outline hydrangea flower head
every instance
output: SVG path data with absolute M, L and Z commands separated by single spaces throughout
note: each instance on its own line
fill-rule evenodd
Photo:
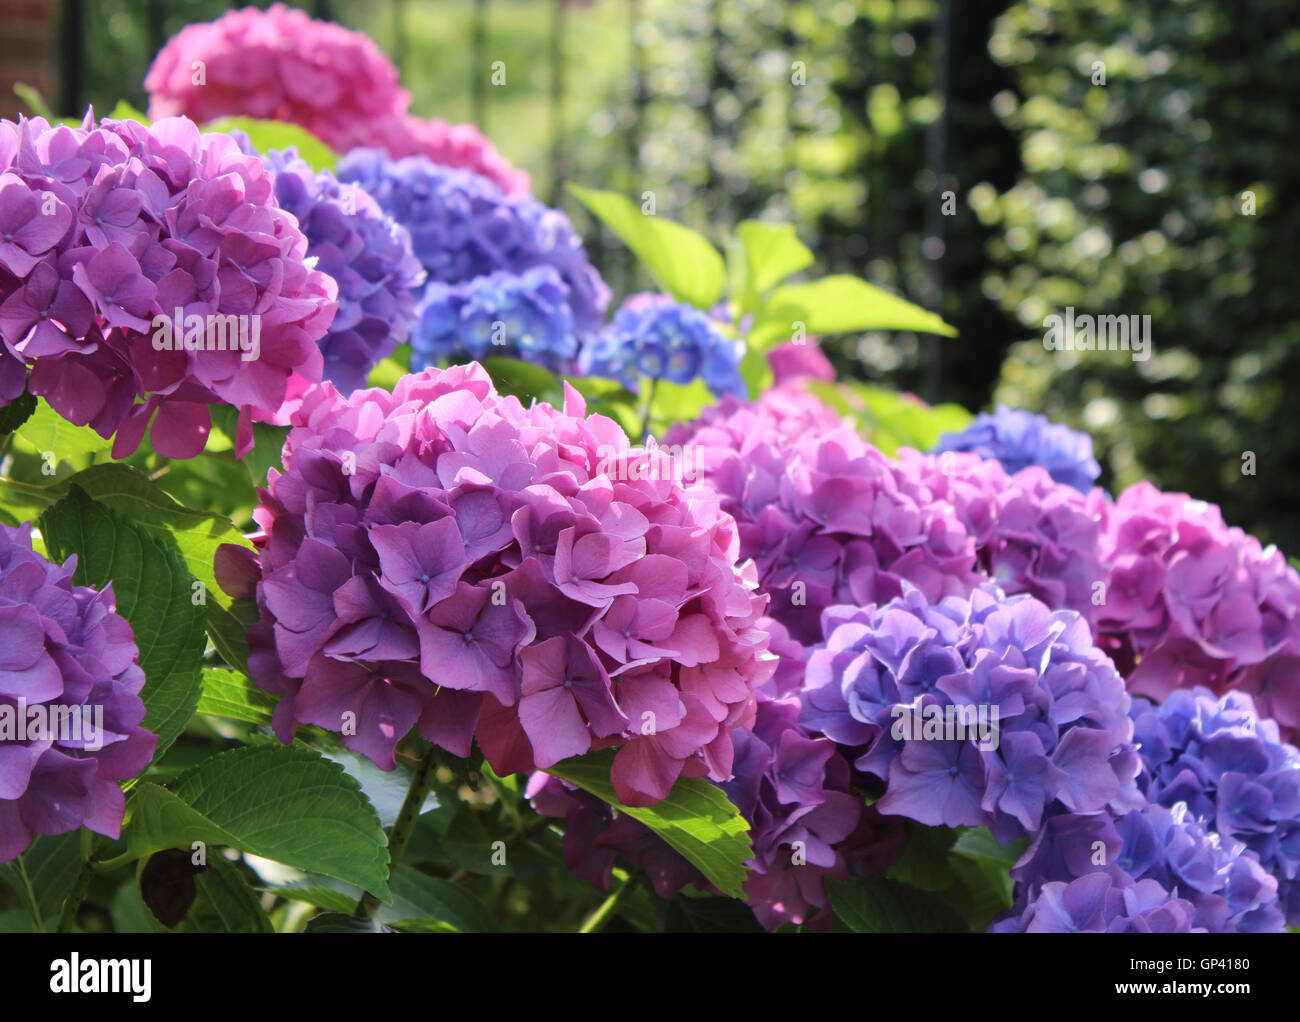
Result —
M 618 379 L 635 391 L 641 376 L 683 385 L 701 378 L 714 394 L 744 397 L 748 391 L 739 369 L 746 347 L 741 339 L 727 336 L 707 313 L 663 295 L 644 293 L 628 297 L 608 326 L 586 343 L 579 357 L 579 367 L 584 374 Z
M 118 782 L 136 776 L 150 762 L 158 739 L 141 726 L 146 710 L 140 696 L 145 680 L 130 624 L 116 613 L 112 586 L 99 590 L 72 584 L 75 556 L 59 567 L 32 550 L 31 526 L 10 527 L 0 524 L 0 864 L 14 859 L 26 849 L 35 834 L 60 835 L 82 826 L 116 840 L 120 833 L 126 802 Z M 78 717 L 80 726 L 64 729 L 55 719 L 62 714 Z
M 375 119 L 362 128 L 356 145 L 381 150 L 394 159 L 412 156 L 426 157 L 436 164 L 470 171 L 492 182 L 505 193 L 512 196 L 526 196 L 530 194 L 530 177 L 527 171 L 513 167 L 474 124 L 452 124 L 439 118 L 423 119 L 405 113 Z
M 753 723 L 756 687 L 776 668 L 758 619 L 765 605 L 752 564 L 738 567 L 736 526 L 707 489 L 681 484 L 667 453 L 630 450 L 619 426 L 600 416 L 587 416 L 581 398 L 570 388 L 563 410 L 498 395 L 480 365 L 406 375 L 392 392 L 363 389 L 344 399 L 327 383 L 305 395 L 284 448 L 284 473 L 272 471 L 255 518 L 261 526 L 260 620 L 250 635 L 250 671 L 262 687 L 282 695 L 274 722 L 286 741 L 300 722 L 344 732 L 344 713 L 353 713 L 357 727 L 344 743 L 391 770 L 395 744 L 414 727 L 426 738 L 463 757 L 475 738 L 498 774 L 543 768 L 593 749 L 619 746 L 612 775 L 618 797 L 628 806 L 659 802 L 679 776 L 731 777 L 734 729 Z M 637 458 L 649 461 L 645 471 L 620 469 Z
M 1132 711 L 1136 739 L 1140 744 L 1143 768 L 1139 783 L 1151 801 L 1167 807 L 1185 803 L 1190 814 L 1228 843 L 1240 842 L 1254 854 L 1277 882 L 1282 905 L 1292 925 L 1300 924 L 1300 749 L 1282 741 L 1277 723 L 1258 714 L 1249 695 L 1235 691 L 1218 698 L 1207 689 L 1175 690 L 1163 704 L 1155 705 L 1144 699 L 1135 699 Z
M 265 11 L 250 7 L 231 11 L 212 22 L 188 25 L 173 37 L 158 54 L 144 79 L 150 97 L 149 116 L 153 120 L 182 114 L 201 124 L 226 116 L 242 116 L 300 124 L 340 153 L 365 142 L 370 124 L 406 111 L 411 98 L 399 85 L 397 70 L 370 38 L 336 24 L 313 19 L 303 12 L 276 2 Z
M 275 414 L 284 400 L 291 377 L 319 381 L 323 362 L 316 342 L 328 330 L 336 310 L 337 284 L 307 261 L 307 240 L 294 217 L 276 203 L 271 175 L 229 135 L 203 134 L 186 118 L 167 118 L 147 127 L 132 121 L 95 121 L 89 114 L 81 127 L 52 126 L 40 119 L 0 123 L 0 227 L 0 337 L 7 356 L 0 374 L 10 392 L 15 362 L 31 367 L 26 386 L 68 420 L 114 438 L 113 455 L 121 458 L 133 452 L 152 423 L 154 449 L 166 457 L 188 458 L 203 451 L 210 426 L 207 404 L 223 402 L 240 408 L 238 454 L 251 448 L 253 413 Z
M 859 752 L 854 766 L 884 782 L 884 794 L 875 804 L 882 814 L 906 816 L 929 826 L 987 826 L 1002 843 L 1037 831 L 1046 816 L 1062 809 L 1081 814 L 1128 808 L 1141 802 L 1134 781 L 1139 766 L 1128 715 L 1130 699 L 1112 663 L 1094 646 L 1085 621 L 1073 611 L 1053 611 L 1028 595 L 1006 597 L 995 585 L 985 583 L 966 598 L 950 596 L 934 603 L 910 586 L 902 596 L 881 605 L 832 607 L 824 613 L 825 642 L 808 657 L 801 724 Z
M 1276 548 L 1263 549 L 1256 538 L 1224 524 L 1218 508 L 1178 493 L 1162 493 L 1145 482 L 1128 488 L 1111 505 L 1095 494 L 1091 501 L 1104 524 L 1099 548 L 1107 571 L 1104 602 L 1097 608 L 1096 628 L 1110 643 L 1111 653 L 1133 692 L 1161 702 L 1178 689 L 1205 686 L 1220 695 L 1232 690 L 1250 693 L 1261 715 L 1275 719 L 1289 740 L 1300 734 L 1300 575 Z
M 535 339 L 555 334 L 565 324 L 563 315 L 552 310 L 562 298 L 555 288 L 558 279 L 574 337 L 580 339 L 600 329 L 610 292 L 588 260 L 582 243 L 566 216 L 529 197 L 509 196 L 493 183 L 469 172 L 440 166 L 423 157 L 389 158 L 376 150 L 364 149 L 351 152 L 339 162 L 339 179 L 358 184 L 378 201 L 382 209 L 410 231 L 416 256 L 426 269 L 429 283 L 421 307 L 434 310 L 417 327 L 412 338 L 413 349 L 424 357 L 443 352 L 466 307 L 501 313 L 506 345 L 521 343 L 511 335 L 510 323 L 514 318 L 533 326 L 528 335 Z M 504 291 L 502 275 L 524 276 L 531 270 L 549 267 L 554 274 L 535 273 Z M 544 358 L 556 358 L 563 345 L 549 341 L 540 348 Z M 473 329 L 458 354 L 472 356 L 477 337 Z
M 1069 881 L 1055 881 L 1044 884 L 1038 896 L 1019 913 L 991 928 L 997 932 L 1031 932 L 1054 933 L 1088 932 L 1101 933 L 1170 933 L 1205 932 L 1205 928 L 1195 926 L 1195 907 L 1190 901 L 1172 894 L 1155 880 L 1133 881 L 1125 876 L 1098 872 Z
M 338 310 L 327 334 L 318 342 L 324 359 L 324 376 L 345 394 L 364 385 L 371 369 L 407 340 L 416 319 L 414 289 L 423 286 L 425 271 L 413 254 L 409 233 L 382 211 L 374 200 L 358 186 L 341 182 L 328 170 L 315 171 L 292 149 L 267 152 L 261 159 L 274 175 L 276 197 L 281 207 L 295 216 L 308 241 L 307 257 L 316 259 L 318 268 L 338 282 Z M 254 152 L 245 135 L 235 132 L 246 152 Z
M 1046 470 L 1053 480 L 1087 494 L 1102 471 L 1094 457 L 1091 436 L 1052 422 L 1043 416 L 998 404 L 994 413 L 982 413 L 961 432 L 944 434 L 935 449 L 936 453 L 951 451 L 968 451 L 998 462 L 1012 475 L 1027 467 L 1037 466 Z

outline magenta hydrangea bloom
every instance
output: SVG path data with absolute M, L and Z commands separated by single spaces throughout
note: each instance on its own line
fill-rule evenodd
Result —
M 208 404 L 227 403 L 240 408 L 237 453 L 251 449 L 253 414 L 274 414 L 284 400 L 291 375 L 312 383 L 321 378 L 322 358 L 316 343 L 329 327 L 336 309 L 337 284 L 306 261 L 307 242 L 294 217 L 277 205 L 269 172 L 226 134 L 203 134 L 186 118 L 167 118 L 147 127 L 133 121 L 95 121 L 90 113 L 81 127 L 52 126 L 40 119 L 0 123 L 0 340 L 5 350 L 0 379 L 10 393 L 14 362 L 31 367 L 26 386 L 66 419 L 114 439 L 113 456 L 129 456 L 154 421 L 153 447 L 166 457 L 189 458 L 203 451 L 210 426 Z
M 361 144 L 370 122 L 405 111 L 411 98 L 399 85 L 397 70 L 370 38 L 336 24 L 314 20 L 302 11 L 277 3 L 264 11 L 251 7 L 231 11 L 212 22 L 188 25 L 175 35 L 155 57 L 144 83 L 150 98 L 149 115 L 153 120 L 182 114 L 202 124 L 226 116 L 244 116 L 299 124 L 340 152 Z
M 405 376 L 393 391 L 361 390 L 344 399 L 328 383 L 306 394 L 284 449 L 284 472 L 272 471 L 255 518 L 261 526 L 260 620 L 250 636 L 250 672 L 265 689 L 283 695 L 274 717 L 278 734 L 287 741 L 301 722 L 342 732 L 346 744 L 391 770 L 395 745 L 411 728 L 457 755 L 467 756 L 474 738 L 499 774 L 543 768 L 593 749 L 618 746 L 612 781 L 625 805 L 659 802 L 681 775 L 727 780 L 733 772 L 733 730 L 753 723 L 756 689 L 776 668 L 758 620 L 765 604 L 752 563 L 739 566 L 735 524 L 706 488 L 681 484 L 671 458 L 660 450 L 629 452 L 627 438 L 612 420 L 586 413 L 581 396 L 569 389 L 563 410 L 498 395 L 484 369 L 474 364 Z
M 397 69 L 369 37 L 278 3 L 263 11 L 252 7 L 231 11 L 214 21 L 186 26 L 159 51 L 145 79 L 151 119 L 184 114 L 200 124 L 231 115 L 283 121 L 302 126 L 340 153 L 359 147 L 379 148 L 394 158 L 420 155 L 442 165 L 463 168 L 489 178 L 510 194 L 523 195 L 530 191 L 529 174 L 512 167 L 474 125 L 418 118 L 409 113 L 410 94 L 401 88 Z
M 1140 766 L 1128 713 L 1131 700 L 1111 662 L 1093 644 L 1085 621 L 1071 610 L 1054 611 L 1028 595 L 1007 597 L 993 584 L 984 584 L 966 598 L 948 597 L 936 602 L 910 586 L 902 596 L 882 605 L 833 607 L 824 612 L 825 643 L 809 655 L 800 723 L 859 753 L 853 765 L 884 783 L 884 794 L 875 804 L 882 814 L 905 816 L 929 826 L 987 826 L 1001 843 L 1032 834 L 1055 812 L 1094 813 L 1135 809 L 1144 802 L 1134 782 Z
M 773 596 L 769 615 L 782 623 L 797 642 L 809 647 L 819 640 L 821 612 L 833 603 L 880 603 L 900 594 L 905 580 L 934 598 L 965 593 L 980 581 L 970 532 L 949 506 L 916 483 L 816 398 L 795 388 L 780 387 L 749 403 L 726 398 L 693 423 L 672 427 L 664 442 L 689 448 L 703 480 L 720 494 L 723 508 L 737 519 L 743 555 L 757 562 L 762 586 Z
M 56 566 L 32 550 L 30 523 L 16 528 L 0 524 L 0 864 L 14 859 L 27 848 L 35 834 L 60 835 L 82 827 L 118 839 L 126 804 L 118 782 L 136 776 L 152 760 L 157 738 L 141 726 L 146 710 L 140 696 L 145 680 L 131 628 L 116 612 L 111 586 L 100 591 L 72 584 L 76 557 Z
M 1106 572 L 1105 600 L 1097 609 L 1096 627 L 1133 692 L 1161 702 L 1177 689 L 1205 686 L 1220 696 L 1231 689 L 1250 693 L 1261 715 L 1275 719 L 1288 739 L 1300 738 L 1300 575 L 1275 547 L 1264 549 L 1255 537 L 1225 525 L 1218 508 L 1178 493 L 1162 493 L 1144 482 L 1125 490 L 1112 505 L 1095 492 L 1090 501 L 1104 523 L 1100 549 Z

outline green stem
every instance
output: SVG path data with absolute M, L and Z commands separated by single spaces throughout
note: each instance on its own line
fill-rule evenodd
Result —
M 591 914 L 579 929 L 578 933 L 588 933 L 599 932 L 612 916 L 624 894 L 630 886 L 631 878 L 630 875 L 621 880 L 603 903 Z
M 131 851 L 127 851 L 114 858 L 107 860 L 91 862 L 91 868 L 94 873 L 101 874 L 111 873 L 137 860 L 140 857 Z
M 655 377 L 650 379 L 643 415 L 641 433 L 641 439 L 643 444 L 648 437 L 650 432 L 651 420 L 651 413 L 659 379 Z
M 403 805 L 389 835 L 390 879 L 394 876 L 432 786 L 435 776 L 439 753 L 438 747 L 431 744 L 420 763 L 412 782 Z M 355 914 L 358 918 L 372 918 L 381 903 L 379 898 L 368 891 L 359 902 Z
M 64 903 L 56 930 L 57 934 L 69 932 L 75 921 L 77 913 L 88 892 L 93 874 L 92 860 L 94 851 L 93 837 L 90 831 L 83 827 L 80 836 L 82 866 Z
M 49 504 L 55 503 L 61 495 L 53 492 L 48 488 L 38 486 L 7 478 L 0 478 L 0 484 L 20 491 L 30 496 L 39 498 Z
M 43 917 L 41 916 L 39 904 L 22 856 L 19 856 L 15 862 L 22 877 L 26 889 L 28 901 L 36 932 L 45 933 L 46 929 Z

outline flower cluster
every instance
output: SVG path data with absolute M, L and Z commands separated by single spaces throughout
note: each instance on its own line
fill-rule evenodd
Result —
M 1096 492 L 1091 501 L 1104 524 L 1099 550 L 1107 570 L 1104 603 L 1097 608 L 1096 628 L 1133 692 L 1162 702 L 1175 690 L 1204 686 L 1219 694 L 1235 689 L 1252 695 L 1261 715 L 1277 720 L 1286 738 L 1300 737 L 1300 575 L 1276 548 L 1262 549 L 1258 540 L 1239 529 L 1225 526 L 1218 508 L 1178 493 L 1163 493 L 1144 482 L 1126 489 L 1112 505 L 1104 502 Z
M 987 826 L 1001 843 L 1036 832 L 1046 817 L 1057 811 L 1091 813 L 1132 808 L 1142 803 L 1134 781 L 1139 768 L 1129 716 L 1130 699 L 1111 662 L 1093 644 L 1085 621 L 1073 611 L 1053 611 L 1028 595 L 1007 598 L 992 584 L 984 584 L 966 598 L 949 597 L 934 603 L 914 588 L 884 605 L 832 607 L 824 613 L 825 642 L 808 657 L 801 724 L 847 747 L 863 749 L 854 766 L 884 782 L 885 793 L 875 805 L 884 814 L 905 816 L 930 826 Z
M 1242 842 L 1277 879 L 1282 906 L 1293 925 L 1300 925 L 1300 749 L 1282 742 L 1276 722 L 1259 716 L 1249 695 L 1234 692 L 1218 699 L 1205 688 L 1175 691 L 1158 707 L 1141 698 L 1135 699 L 1132 714 L 1144 766 L 1138 782 L 1152 802 L 1167 806 L 1185 804 L 1192 815 L 1228 843 Z
M 1173 895 L 1155 880 L 1132 881 L 1122 874 L 1092 873 L 1069 882 L 1055 881 L 1044 884 L 1039 896 L 1018 915 L 993 927 L 998 932 L 1030 932 L 1163 933 L 1204 932 L 1204 928 L 1194 927 L 1195 907 L 1188 901 Z
M 1093 456 L 1093 447 L 1090 435 L 1051 422 L 1044 417 L 1030 412 L 998 405 L 994 413 L 982 413 L 962 432 L 943 435 L 935 449 L 936 453 L 951 451 L 972 452 L 1001 464 L 1010 476 L 1029 466 L 1038 466 L 1046 470 L 1055 481 L 1085 493 L 1091 490 L 1102 469 Z
M 534 324 L 539 310 L 545 310 L 542 334 L 529 334 L 535 340 L 557 329 L 561 318 L 549 311 L 560 300 L 566 306 L 575 341 L 594 333 L 602 324 L 610 292 L 588 260 L 580 240 L 566 216 L 529 197 L 511 197 L 490 182 L 465 171 L 442 167 L 420 156 L 394 160 L 377 151 L 368 149 L 351 152 L 338 163 L 339 179 L 357 184 L 377 200 L 383 209 L 410 232 L 416 256 L 427 270 L 429 282 L 421 306 L 436 305 L 436 311 L 418 325 L 412 338 L 413 349 L 426 358 L 446 350 L 450 318 L 476 302 L 485 309 L 502 306 Z M 480 285 L 479 278 L 500 274 L 520 276 L 539 267 L 551 267 L 564 294 L 554 294 L 555 278 L 536 273 L 506 293 L 500 276 Z M 556 360 L 567 345 L 545 344 L 544 356 Z M 507 343 L 520 344 L 520 337 L 512 337 L 507 319 L 492 320 L 506 325 L 503 334 Z M 463 343 L 458 354 L 473 354 Z
M 14 398 L 14 361 L 32 366 L 27 385 L 66 419 L 115 438 L 114 457 L 134 452 L 156 412 L 153 447 L 164 456 L 182 458 L 202 452 L 210 425 L 207 404 L 223 402 L 240 407 L 239 454 L 252 447 L 251 413 L 278 410 L 292 374 L 310 382 L 321 379 L 322 360 L 316 341 L 326 333 L 336 310 L 337 284 L 306 259 L 307 242 L 294 217 L 277 206 L 270 173 L 226 134 L 201 135 L 191 120 L 171 117 L 147 127 L 136 122 L 106 120 L 97 127 L 90 114 L 81 128 L 52 127 L 42 119 L 0 123 L 0 333 L 8 357 L 3 400 Z
M 917 497 L 949 508 L 974 538 L 980 570 L 1009 594 L 1028 593 L 1054 609 L 1070 609 L 1082 614 L 1093 627 L 1105 572 L 1100 559 L 1100 491 L 1088 498 L 1070 486 L 1054 481 L 1044 468 L 1030 467 L 1011 475 L 998 462 L 960 451 L 927 456 L 903 447 L 896 462 L 897 471 Z
M 901 593 L 904 579 L 933 598 L 966 593 L 979 582 L 970 534 L 949 506 L 899 472 L 898 467 L 812 396 L 783 386 L 748 404 L 726 399 L 695 422 L 670 428 L 664 440 L 671 445 L 691 445 L 704 481 L 720 495 L 724 509 L 738 520 L 743 556 L 756 559 L 763 588 L 773 596 L 769 615 L 781 622 L 799 643 L 809 647 L 820 640 L 820 613 L 833 603 L 881 603 Z
M 578 352 L 567 287 L 553 266 L 539 265 L 519 273 L 495 272 L 458 284 L 432 283 L 427 287 L 422 301 L 419 326 L 414 338 L 411 367 L 415 371 L 444 360 L 467 356 L 477 359 L 501 355 L 537 364 L 559 374 L 571 367 Z
M 340 182 L 329 170 L 315 171 L 291 149 L 264 153 L 261 160 L 274 175 L 277 203 L 296 217 L 308 241 L 307 257 L 317 259 L 317 268 L 332 277 L 338 284 L 338 310 L 328 332 L 319 342 L 324 360 L 324 377 L 345 394 L 364 385 L 371 369 L 407 340 L 416 318 L 413 290 L 424 284 L 425 272 L 413 253 L 409 233 L 383 212 L 375 201 L 358 186 Z M 241 131 L 233 133 L 247 153 L 257 154 Z
M 118 782 L 137 775 L 151 760 L 158 739 L 141 726 L 146 710 L 139 696 L 145 680 L 130 624 L 116 613 L 111 585 L 100 591 L 72 584 L 75 557 L 59 567 L 33 551 L 30 524 L 15 528 L 0 524 L 0 863 L 14 859 L 26 849 L 35 834 L 60 835 L 81 827 L 117 839 L 126 806 Z
M 527 171 L 514 168 L 474 124 L 455 124 L 436 118 L 425 120 L 406 113 L 379 119 L 364 127 L 356 144 L 363 147 L 379 149 L 395 159 L 411 156 L 425 157 L 436 164 L 467 170 L 492 182 L 505 193 L 512 196 L 528 196 L 531 188 L 530 177 Z
M 369 37 L 334 24 L 315 20 L 303 12 L 278 3 L 263 11 L 250 7 L 229 12 L 210 23 L 191 24 L 182 29 L 159 51 L 144 80 L 150 97 L 149 116 L 155 119 L 183 114 L 201 124 L 228 115 L 297 123 L 340 152 L 361 144 L 368 125 L 406 110 L 411 97 L 401 89 L 395 67 Z
M 391 770 L 395 744 L 412 728 L 455 754 L 467 756 L 474 737 L 498 774 L 546 767 L 594 748 L 618 746 L 612 780 L 623 803 L 642 806 L 663 799 L 679 775 L 731 777 L 733 729 L 752 725 L 756 688 L 776 667 L 757 622 L 764 606 L 752 564 L 738 568 L 735 525 L 703 487 L 683 488 L 666 464 L 612 477 L 602 469 L 612 454 L 627 450 L 627 438 L 613 421 L 586 413 L 582 399 L 569 388 L 564 411 L 498 395 L 480 365 L 408 375 L 393 390 L 359 390 L 345 400 L 327 383 L 305 395 L 284 448 L 284 473 L 273 471 L 257 512 L 262 576 L 256 591 L 262 615 L 250 638 L 250 672 L 262 686 L 283 696 L 274 716 L 278 734 L 287 741 L 299 722 L 344 732 L 346 744 Z M 669 460 L 662 451 L 627 456 Z
M 714 394 L 742 397 L 749 391 L 738 369 L 746 347 L 742 340 L 725 335 L 718 323 L 696 308 L 678 302 L 666 295 L 643 293 L 628 297 L 608 326 L 585 343 L 579 357 L 579 369 L 585 374 L 617 379 L 635 391 L 641 376 L 683 385 L 701 378 Z
M 1285 932 L 1285 921 L 1278 902 L 1279 882 L 1264 869 L 1257 855 L 1237 839 L 1213 832 L 1180 801 L 1167 806 L 1149 802 L 1116 817 L 1103 813 L 1087 815 L 1063 813 L 1049 819 L 1011 872 L 1018 883 L 1016 905 L 992 927 L 996 929 L 1023 929 L 1044 901 L 1054 903 L 1050 891 L 1055 884 L 1073 884 L 1089 876 L 1106 875 L 1121 889 L 1150 883 L 1193 906 L 1189 925 L 1208 932 Z

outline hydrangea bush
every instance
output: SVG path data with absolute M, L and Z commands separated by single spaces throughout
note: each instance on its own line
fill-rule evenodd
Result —
M 638 257 L 657 290 L 613 299 L 567 213 L 543 204 L 477 128 L 414 116 L 392 63 L 365 37 L 276 4 L 183 29 L 149 69 L 150 114 L 0 122 L 0 922 L 31 930 L 795 930 L 1280 933 L 1300 919 L 1300 572 L 1205 504 L 1143 483 L 1108 494 L 1088 437 L 1014 408 L 974 416 L 836 375 L 838 335 L 888 329 L 952 336 L 943 319 L 853 276 L 816 277 L 816 257 L 786 226 L 745 220 L 724 248 L 617 193 L 570 186 L 570 196 Z M 177 849 L 218 851 L 172 884 Z

